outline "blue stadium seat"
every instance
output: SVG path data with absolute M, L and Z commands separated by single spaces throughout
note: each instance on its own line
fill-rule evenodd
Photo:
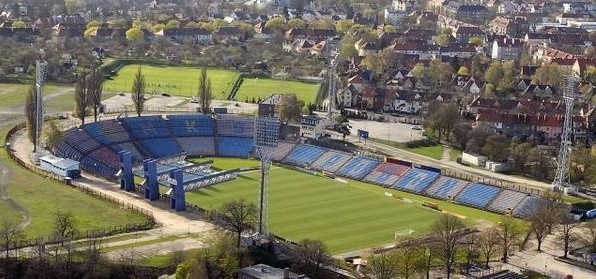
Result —
M 327 149 L 321 147 L 305 144 L 301 144 L 292 150 L 287 156 L 285 160 L 287 163 L 303 167 L 305 167 L 311 164 L 319 158 Z
M 248 137 L 252 138 L 254 134 L 254 118 L 250 117 L 231 115 L 218 115 L 217 124 L 217 134 L 221 136 L 234 137 Z
M 167 125 L 164 119 L 160 116 L 143 116 L 139 117 L 134 117 L 124 118 L 121 120 L 126 129 L 132 137 L 138 140 L 171 137 L 171 134 Z
M 215 141 L 213 137 L 179 137 L 177 139 L 180 144 L 181 148 L 186 152 L 188 156 L 216 156 L 215 147 Z
M 280 141 L 278 147 L 274 150 L 272 158 L 273 161 L 281 162 L 297 145 L 294 143 Z
M 247 157 L 253 149 L 254 140 L 251 138 L 229 137 L 219 137 L 217 142 L 218 150 L 218 155 L 228 157 Z
M 453 178 L 447 177 L 442 176 L 428 188 L 425 192 L 428 195 L 444 199 L 452 199 L 456 197 L 464 187 L 468 185 L 469 182 Z
M 469 205 L 481 208 L 485 208 L 487 205 L 501 190 L 500 188 L 479 183 L 471 183 L 465 188 L 461 192 L 455 199 L 458 202 Z
M 150 139 L 140 140 L 138 142 L 143 148 L 149 152 L 150 157 L 154 158 L 158 158 L 172 156 L 181 154 L 182 152 L 177 141 L 171 138 L 158 138 L 154 139 Z
M 410 167 L 398 164 L 391 163 L 387 162 L 384 162 L 378 166 L 375 170 L 376 171 L 385 173 L 395 175 L 399 177 L 403 176 L 410 168 Z
M 342 166 L 338 172 L 339 175 L 355 179 L 362 179 L 381 163 L 374 159 L 366 157 L 358 156 L 353 156 L 347 163 Z
M 64 141 L 84 155 L 89 153 L 96 149 L 100 148 L 102 146 L 98 142 L 91 137 L 88 133 L 83 130 L 74 129 L 67 131 L 64 135 Z
M 138 149 L 133 142 L 121 142 L 119 143 L 110 145 L 110 149 L 111 148 L 117 153 L 121 151 L 130 151 L 133 157 L 133 160 L 137 161 L 141 161 L 146 158 L 151 156 L 142 155 Z
M 97 161 L 101 162 L 112 169 L 119 169 L 119 160 L 118 156 L 115 152 L 110 149 L 106 147 L 101 148 L 94 151 L 89 154 L 89 157 L 92 158 Z
M 88 156 L 84 156 L 86 157 L 83 157 L 80 163 L 81 163 L 81 167 L 85 170 L 97 175 L 102 176 L 109 179 L 114 179 L 115 175 L 118 170 L 118 169 L 111 168 L 110 166 L 106 165 L 100 161 L 97 160 Z
M 330 172 L 335 172 L 344 164 L 351 158 L 351 155 L 333 150 L 329 150 L 323 154 L 315 161 L 309 166 L 313 169 L 326 171 Z
M 396 182 L 394 186 L 399 189 L 411 191 L 417 193 L 421 193 L 425 189 L 441 175 L 438 173 L 421 169 L 413 168 L 408 171 Z
M 364 180 L 370 182 L 386 186 L 392 186 L 396 183 L 395 182 L 401 177 L 396 175 L 378 171 L 376 169 L 364 178 Z
M 528 194 L 511 190 L 505 189 L 489 204 L 488 209 L 494 211 L 504 213 L 512 212 L 512 211 Z
M 55 151 L 55 152 L 58 157 L 67 158 L 77 161 L 80 161 L 83 156 L 80 152 L 65 142 L 63 140 L 57 147 Z
M 535 207 L 538 201 L 538 198 L 534 196 L 526 196 L 518 205 L 513 211 L 513 215 L 517 217 L 522 218 L 526 217 Z
M 212 117 L 208 115 L 202 115 L 196 114 L 194 115 L 171 115 L 167 116 L 170 129 L 174 137 L 214 137 L 214 121 Z
M 103 144 L 110 145 L 116 143 L 126 142 L 130 142 L 131 140 L 130 136 L 127 132 L 122 125 L 114 120 L 106 120 L 103 121 L 85 124 L 84 129 L 95 139 L 99 142 Z

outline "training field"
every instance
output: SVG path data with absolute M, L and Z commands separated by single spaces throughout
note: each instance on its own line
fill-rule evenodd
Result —
M 109 80 L 104 83 L 104 90 L 108 91 L 123 92 L 130 92 L 137 69 L 140 66 L 145 77 L 147 93 L 167 93 L 172 95 L 185 96 L 197 96 L 198 80 L 200 73 L 200 68 L 168 66 L 131 64 L 123 67 L 118 71 L 118 75 L 113 77 L 113 80 Z M 226 99 L 239 76 L 239 73 L 232 71 L 217 69 L 208 69 L 207 74 L 211 81 L 213 97 L 215 99 Z
M 322 240 L 334 254 L 387 244 L 393 242 L 396 231 L 413 230 L 415 235 L 427 233 L 430 225 L 441 213 L 421 206 L 420 201 L 425 200 L 436 202 L 444 209 L 459 215 L 474 216 L 466 219 L 466 224 L 473 225 L 483 220 L 498 221 L 498 215 L 442 201 L 437 201 L 427 198 L 355 181 L 344 184 L 331 179 L 304 173 L 278 166 L 273 166 L 269 176 L 269 228 L 277 235 L 295 241 L 305 238 L 309 238 Z M 188 192 L 186 196 L 187 202 L 195 204 L 207 209 L 217 209 L 228 200 L 243 197 L 251 201 L 257 202 L 259 179 L 259 171 L 241 173 L 235 180 L 204 189 Z M 230 169 L 239 167 L 258 166 L 258 161 L 223 158 L 213 158 L 215 167 Z M 399 195 L 412 202 L 410 203 L 395 199 Z M 392 192 L 395 197 L 387 197 L 384 192 Z
M 295 93 L 298 97 L 298 99 L 304 101 L 304 104 L 315 103 L 315 101 L 319 84 L 312 83 L 272 79 L 258 78 L 244 78 L 243 82 L 235 97 L 235 100 L 243 102 L 247 100 L 250 102 L 254 96 L 256 102 L 259 98 L 264 99 L 275 93 Z

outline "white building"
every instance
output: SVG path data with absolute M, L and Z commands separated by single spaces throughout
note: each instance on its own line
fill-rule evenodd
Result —
M 301 121 L 300 130 L 301 137 L 315 139 L 322 137 L 325 125 L 325 119 L 314 115 L 306 115 L 301 117 Z

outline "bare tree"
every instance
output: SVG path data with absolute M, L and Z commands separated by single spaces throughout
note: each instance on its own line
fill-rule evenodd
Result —
M 32 84 L 29 88 L 27 95 L 25 106 L 25 112 L 27 119 L 27 124 L 28 137 L 33 144 L 33 152 L 36 152 L 37 143 L 39 139 L 37 133 L 37 97 L 35 84 Z
M 451 278 L 451 268 L 455 262 L 458 249 L 458 244 L 464 235 L 460 232 L 465 226 L 462 220 L 452 215 L 444 214 L 436 220 L 431 226 L 433 234 L 437 237 L 437 248 L 436 252 L 438 257 L 442 262 L 447 273 L 447 279 Z
M 534 235 L 537 241 L 537 250 L 541 252 L 541 245 L 545 237 L 549 234 L 547 220 L 551 217 L 547 215 L 550 213 L 546 210 L 545 211 L 544 205 L 539 204 L 526 218 L 530 223 L 530 228 Z
M 586 222 L 585 223 L 585 227 L 587 232 L 585 235 L 584 240 L 590 252 L 596 252 L 596 219 L 593 219 Z
M 212 98 L 212 92 L 211 81 L 207 74 L 207 68 L 203 67 L 200 74 L 199 79 L 197 95 L 200 105 L 202 111 L 204 115 L 210 111 L 210 107 Z
M 135 75 L 131 92 L 132 94 L 131 96 L 133 101 L 135 110 L 138 116 L 140 116 L 144 109 L 144 105 L 145 99 L 144 100 L 145 88 L 146 84 L 144 75 L 142 74 L 141 67 L 138 67 L 137 73 Z
M 563 251 L 564 253 L 563 258 L 567 258 L 569 252 L 571 241 L 573 241 L 573 236 L 572 231 L 578 224 L 572 217 L 567 207 L 561 207 L 561 208 L 558 214 L 559 223 L 561 227 L 560 235 L 560 239 L 563 245 Z
M 477 233 L 473 233 L 465 236 L 464 245 L 463 243 L 464 249 L 464 254 L 466 261 L 466 274 L 469 274 L 469 271 L 473 261 L 476 261 L 479 257 L 479 243 L 480 239 L 478 234 Z
M 98 111 L 101 105 L 101 102 L 103 90 L 103 78 L 100 73 L 99 70 L 95 69 L 90 73 L 88 83 L 88 92 L 90 96 L 90 104 L 93 109 L 94 113 L 94 121 L 97 122 L 98 115 Z
M 415 261 L 415 265 L 416 269 L 424 273 L 426 279 L 430 279 L 430 270 L 432 266 L 433 262 L 436 258 L 435 248 L 433 243 L 425 242 L 420 242 L 418 247 L 419 249 L 418 256 Z
M 10 259 L 10 249 L 16 245 L 23 237 L 22 231 L 18 228 L 19 223 L 12 219 L 4 218 L 2 221 L 0 228 L 0 237 L 2 242 L 2 246 L 5 251 L 5 255 L 6 259 Z
M 521 229 L 519 225 L 513 217 L 509 216 L 503 216 L 499 223 L 498 238 L 500 242 L 502 250 L 502 261 L 507 263 L 508 255 L 510 250 L 518 241 L 521 235 Z
M 480 255 L 484 260 L 486 266 L 488 269 L 489 265 L 490 259 L 496 255 L 500 242 L 499 236 L 499 232 L 497 228 L 491 227 L 484 231 L 480 232 L 479 237 L 478 246 Z
M 368 259 L 368 268 L 369 272 L 374 278 L 379 279 L 392 279 L 398 276 L 397 260 L 398 256 L 396 252 L 387 252 L 373 255 Z
M 542 198 L 538 200 L 537 204 L 527 217 L 525 218 L 530 222 L 532 231 L 537 241 L 537 250 L 541 252 L 541 245 L 544 239 L 547 235 L 551 234 L 554 227 L 561 220 L 563 213 L 567 208 L 561 201 L 561 194 L 550 191 L 544 193 Z
M 397 265 L 399 276 L 406 279 L 412 278 L 418 271 L 419 269 L 418 261 L 425 256 L 423 253 L 423 248 L 419 240 L 411 240 L 408 244 L 397 249 L 395 252 L 397 259 Z
M 247 202 L 244 198 L 234 200 L 224 203 L 221 208 L 221 212 L 226 216 L 225 221 L 233 228 L 237 235 L 237 239 L 236 243 L 238 248 L 240 248 L 241 233 L 246 230 L 252 228 L 255 222 L 256 218 L 257 208 L 255 204 Z
M 298 244 L 292 252 L 292 256 L 291 259 L 293 267 L 298 271 L 312 278 L 323 278 L 322 273 L 324 266 L 331 264 L 332 260 L 331 256 L 328 251 L 326 246 L 321 241 L 317 240 L 303 239 Z
M 82 77 L 77 80 L 75 87 L 75 116 L 80 119 L 83 125 L 85 124 L 85 117 L 87 113 L 87 108 L 90 102 L 90 95 L 88 91 L 87 81 L 87 77 Z

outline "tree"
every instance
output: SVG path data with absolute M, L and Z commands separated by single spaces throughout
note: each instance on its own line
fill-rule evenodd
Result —
M 558 88 L 561 84 L 563 79 L 563 74 L 559 67 L 556 63 L 543 63 L 537 69 L 532 81 L 537 84 L 543 84 L 550 85 L 554 86 Z
M 497 228 L 491 227 L 479 233 L 478 245 L 480 256 L 484 259 L 485 265 L 488 269 L 490 259 L 496 255 L 500 244 L 499 236 L 499 232 Z
M 467 123 L 459 123 L 454 126 L 452 133 L 453 133 L 455 143 L 457 143 L 461 149 L 462 150 L 466 150 L 466 145 L 469 140 L 470 135 L 472 131 L 473 130 L 471 125 Z
M 436 133 L 438 137 L 438 141 L 441 141 L 443 134 L 448 141 L 453 129 L 457 124 L 459 120 L 459 111 L 456 104 L 451 102 L 449 103 L 440 103 L 437 110 L 428 110 L 433 111 L 430 115 L 425 125 L 434 133 Z
M 144 39 L 144 35 L 143 31 L 138 28 L 129 28 L 131 29 L 127 30 L 125 34 L 128 41 L 134 42 L 138 42 L 143 40 Z
M 430 271 L 432 267 L 434 261 L 436 257 L 435 248 L 432 243 L 425 242 L 423 243 L 418 243 L 418 252 L 417 257 L 415 261 L 415 269 L 425 273 L 425 279 L 430 279 Z
M 201 109 L 201 110 L 205 116 L 210 110 L 210 106 L 212 98 L 212 92 L 211 81 L 207 74 L 207 70 L 204 66 L 199 77 L 199 81 L 197 95 Z
M 443 214 L 431 225 L 431 229 L 437 240 L 436 253 L 438 257 L 442 262 L 446 272 L 447 272 L 447 279 L 451 278 L 451 269 L 456 260 L 458 249 L 458 245 L 464 234 L 460 233 L 465 226 L 462 220 L 450 214 Z
M 310 22 L 310 27 L 312 27 L 314 29 L 333 30 L 335 30 L 335 24 L 333 20 L 327 19 L 316 19 Z
M 47 145 L 49 149 L 53 150 L 63 141 L 64 137 L 63 133 L 60 128 L 59 129 L 58 122 L 55 120 L 50 120 L 48 129 L 45 131 L 46 145 Z
M 473 37 L 469 38 L 469 44 L 476 46 L 483 46 L 484 42 L 483 38 L 479 37 Z
M 368 260 L 368 269 L 373 278 L 380 279 L 390 279 L 397 278 L 398 275 L 397 260 L 398 257 L 396 253 L 392 252 L 379 253 L 381 254 L 372 255 Z
M 27 95 L 25 106 L 25 112 L 27 119 L 27 124 L 26 122 L 27 127 L 28 137 L 33 144 L 33 152 L 36 152 L 37 143 L 39 139 L 37 133 L 37 124 L 39 119 L 37 117 L 37 100 L 36 87 L 33 83 L 29 88 Z
M 585 233 L 584 241 L 589 250 L 589 252 L 593 253 L 596 252 L 596 219 L 592 219 L 586 222 L 585 221 L 585 226 L 587 233 Z
M 90 96 L 90 104 L 93 109 L 94 113 L 94 121 L 97 122 L 98 111 L 101 105 L 101 102 L 103 90 L 103 79 L 99 71 L 100 70 L 95 69 L 90 73 L 87 84 L 88 88 L 88 93 Z
M 271 19 L 266 22 L 265 27 L 280 31 L 281 32 L 287 30 L 288 26 L 284 18 L 282 17 L 275 17 Z
M 498 61 L 493 61 L 490 65 L 486 71 L 484 75 L 485 76 L 485 80 L 490 83 L 494 86 L 498 86 L 499 82 L 503 76 L 503 71 L 502 64 Z
M 176 29 L 180 28 L 180 22 L 177 20 L 171 20 L 167 22 L 164 29 Z
M 20 28 L 26 28 L 27 26 L 25 22 L 23 21 L 18 20 L 14 22 L 13 21 L 12 27 L 15 28 L 19 29 Z
M 505 94 L 515 89 L 516 84 L 518 80 L 518 75 L 517 70 L 513 61 L 508 61 L 503 63 L 502 68 L 503 73 L 501 78 L 499 81 L 497 89 L 500 92 Z
M 86 29 L 95 28 L 97 28 L 101 26 L 101 22 L 97 21 L 98 20 L 93 20 L 91 21 L 86 24 Z
M 397 265 L 397 269 L 400 277 L 406 279 L 412 278 L 418 271 L 420 266 L 419 261 L 426 259 L 423 249 L 423 245 L 421 245 L 420 240 L 414 239 L 406 239 L 407 243 L 395 250 L 394 254 L 396 255 Z
M 71 212 L 57 211 L 54 217 L 54 230 L 55 234 L 59 237 L 61 241 L 68 237 L 72 237 L 77 233 L 74 217 Z
M 574 240 L 572 232 L 578 224 L 572 217 L 568 208 L 564 206 L 561 206 L 556 214 L 559 223 L 561 227 L 560 234 L 560 239 L 563 245 L 563 258 L 567 258 L 569 252 L 571 241 Z
M 88 91 L 88 81 L 87 76 L 83 76 L 78 79 L 75 85 L 75 116 L 80 119 L 83 126 L 85 123 L 85 118 L 87 113 L 87 109 L 90 103 L 90 94 Z
M 355 42 L 352 36 L 345 35 L 341 40 L 339 46 L 339 53 L 340 57 L 344 60 L 349 60 L 358 56 L 358 52 L 356 48 L 355 47 Z
M 137 72 L 135 75 L 131 91 L 131 95 L 133 103 L 137 116 L 140 116 L 144 109 L 144 105 L 145 99 L 144 100 L 145 88 L 146 84 L 145 83 L 145 78 L 141 71 L 141 67 L 138 67 Z
M 283 94 L 281 99 L 279 111 L 280 119 L 288 122 L 297 123 L 300 121 L 301 113 L 301 109 L 304 105 L 304 103 L 301 99 L 300 101 L 295 94 Z
M 548 219 L 552 217 L 548 215 L 551 213 L 543 200 L 537 201 L 537 206 L 525 217 L 530 223 L 530 227 L 537 241 L 537 251 L 541 251 L 541 245 L 545 237 L 549 234 L 548 225 Z
M 421 78 L 425 76 L 426 76 L 426 67 L 421 63 L 417 63 L 412 69 L 410 72 L 412 75 L 413 76 L 417 78 Z
M 465 66 L 461 66 L 458 70 L 457 74 L 460 75 L 468 75 L 469 73 L 469 71 L 467 67 Z
M 486 138 L 485 144 L 482 149 L 482 153 L 487 156 L 489 160 L 499 162 L 505 161 L 508 157 L 508 153 L 509 141 L 507 137 L 503 135 L 498 134 L 494 134 Z
M 244 198 L 239 198 L 241 199 L 232 200 L 223 204 L 221 208 L 221 212 L 226 216 L 225 220 L 229 226 L 231 226 L 235 232 L 237 237 L 236 242 L 238 248 L 240 248 L 241 233 L 246 230 L 252 228 L 256 221 L 257 208 L 255 204 L 247 202 Z
M 341 19 L 337 21 L 336 21 L 335 25 L 337 33 L 343 35 L 345 35 L 350 29 L 354 24 L 355 23 L 351 20 L 347 19 Z
M 319 240 L 302 239 L 292 251 L 291 258 L 292 265 L 295 270 L 306 275 L 311 278 L 324 278 L 322 275 L 323 267 L 332 263 L 332 259 L 325 245 Z
M 151 27 L 151 31 L 155 33 L 156 33 L 166 28 L 165 24 L 159 23 L 157 24 L 156 24 Z
M 449 45 L 452 39 L 451 35 L 445 34 L 442 34 L 438 35 L 435 41 L 437 45 L 444 46 L 445 46 Z
M 288 28 L 306 28 L 307 24 L 304 20 L 298 18 L 295 18 L 288 20 L 287 25 Z
M 8 259 L 10 258 L 10 249 L 14 247 L 23 237 L 23 233 L 19 228 L 19 224 L 13 219 L 3 218 L 0 228 L 0 236 L 1 244 L 5 252 L 5 258 Z
M 506 263 L 507 261 L 509 252 L 513 245 L 517 244 L 522 233 L 521 229 L 519 225 L 515 219 L 511 216 L 502 216 L 498 228 L 498 237 L 502 251 L 502 261 Z
M 509 157 L 512 161 L 512 169 L 517 172 L 522 173 L 526 173 L 526 166 L 532 146 L 530 143 L 516 143 L 512 141 L 510 145 L 509 151 Z
M 451 81 L 453 70 L 449 63 L 442 62 L 439 60 L 431 60 L 429 67 L 429 76 L 433 83 L 433 87 L 438 87 L 436 86 L 443 87 L 441 86 L 448 83 Z

